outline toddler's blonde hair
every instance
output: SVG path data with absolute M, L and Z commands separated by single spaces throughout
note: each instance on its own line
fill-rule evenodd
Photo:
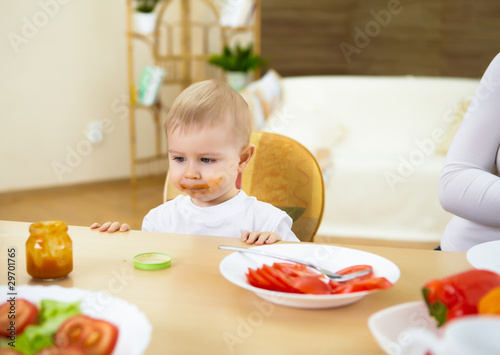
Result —
M 246 102 L 240 94 L 226 83 L 213 79 L 194 83 L 184 90 L 175 100 L 167 116 L 164 127 L 167 135 L 178 129 L 182 132 L 190 132 L 207 127 L 211 128 L 223 126 L 229 127 L 234 134 L 238 144 L 242 147 L 246 146 L 250 142 L 251 125 L 250 111 Z

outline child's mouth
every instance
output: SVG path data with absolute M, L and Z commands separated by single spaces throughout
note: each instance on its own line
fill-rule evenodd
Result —
M 191 185 L 182 185 L 181 183 L 180 187 L 184 190 L 188 190 L 194 193 L 199 193 L 209 189 L 209 188 L 208 184 L 203 184 L 195 185 L 189 186 Z
M 186 191 L 190 191 L 195 194 L 199 194 L 204 193 L 208 191 L 212 188 L 216 186 L 221 182 L 222 178 L 222 177 L 219 178 L 213 181 L 208 181 L 208 183 L 206 184 L 199 184 L 191 185 L 181 184 L 180 186 L 182 190 Z

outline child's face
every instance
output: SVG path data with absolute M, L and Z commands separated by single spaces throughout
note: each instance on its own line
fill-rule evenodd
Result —
M 191 132 L 182 132 L 178 129 L 168 134 L 170 180 L 176 188 L 190 196 L 195 204 L 201 206 L 212 206 L 223 202 L 235 196 L 238 192 L 235 183 L 238 173 L 244 170 L 254 151 L 253 145 L 242 149 L 236 142 L 234 135 L 228 128 L 211 128 L 207 127 Z M 245 152 L 251 149 L 249 157 Z

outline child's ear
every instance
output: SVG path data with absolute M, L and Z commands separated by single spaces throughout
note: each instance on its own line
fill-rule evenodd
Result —
M 255 153 L 256 149 L 255 145 L 250 143 L 241 150 L 240 159 L 238 166 L 238 172 L 243 172 L 246 168 L 252 157 Z

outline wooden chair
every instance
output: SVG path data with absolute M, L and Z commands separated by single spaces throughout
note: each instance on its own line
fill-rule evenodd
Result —
M 256 153 L 245 170 L 238 179 L 236 183 L 237 187 L 242 189 L 248 196 L 255 196 L 258 200 L 269 203 L 287 212 L 294 219 L 292 230 L 301 241 L 312 242 L 322 220 L 324 208 L 324 184 L 321 170 L 315 158 L 310 151 L 301 144 L 291 138 L 277 134 L 265 132 L 259 132 L 253 131 L 251 137 L 251 141 L 256 147 Z M 164 201 L 167 201 L 182 193 L 171 184 L 167 173 L 164 191 Z

